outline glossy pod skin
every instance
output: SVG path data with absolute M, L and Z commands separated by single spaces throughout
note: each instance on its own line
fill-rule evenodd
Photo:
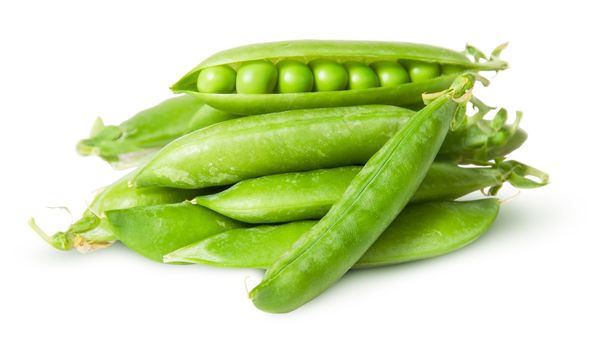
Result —
M 129 248 L 145 257 L 161 263 L 163 256 L 182 247 L 205 238 L 211 235 L 229 230 L 246 226 L 246 224 L 227 218 L 206 208 L 187 202 L 182 203 L 137 207 L 127 209 L 107 211 L 106 216 L 113 231 L 119 240 Z
M 132 184 L 139 187 L 155 186 L 185 188 L 197 188 L 233 184 L 244 179 L 274 174 L 351 165 L 362 165 L 388 141 L 416 112 L 399 107 L 373 105 L 367 106 L 344 107 L 289 111 L 234 119 L 189 134 L 167 145 L 139 171 Z M 518 129 L 501 144 L 494 144 L 494 134 L 486 134 L 476 125 L 466 127 L 472 129 L 468 134 L 461 129 L 455 131 L 462 134 L 454 136 L 452 132 L 439 153 L 439 158 L 467 160 L 463 152 L 479 155 L 477 161 L 488 161 L 487 154 L 498 155 L 494 150 L 501 148 L 503 155 L 518 147 L 526 138 L 526 134 Z M 509 149 L 504 145 L 516 139 Z M 488 154 L 476 151 L 483 148 Z
M 315 170 L 306 172 L 279 174 L 244 180 L 221 192 L 195 198 L 196 203 L 231 218 L 253 224 L 288 222 L 302 220 L 319 219 L 325 215 L 333 204 L 341 197 L 352 180 L 362 168 L 358 166 Z M 527 166 L 521 163 L 482 167 L 460 167 L 452 163 L 434 162 L 420 186 L 410 201 L 411 203 L 455 199 L 475 191 L 491 187 L 499 189 L 505 181 L 511 181 L 516 175 L 512 173 L 518 169 L 526 170 Z M 520 187 L 520 182 L 514 182 L 515 186 Z
M 408 205 L 355 264 L 352 268 L 361 268 L 382 266 L 396 264 L 439 256 L 457 250 L 474 241 L 486 232 L 493 223 L 498 213 L 500 204 L 497 199 L 490 198 L 463 202 L 431 202 Z M 269 225 L 236 229 L 214 235 L 168 254 L 164 258 L 164 262 L 198 263 L 215 266 L 242 268 L 267 268 L 290 248 L 301 236 L 315 225 L 317 221 L 299 221 L 280 225 Z
M 67 250 L 74 248 L 84 252 L 107 246 L 117 238 L 105 218 L 105 212 L 109 210 L 122 209 L 140 206 L 182 202 L 199 194 L 206 194 L 207 191 L 188 190 L 169 188 L 160 188 L 156 187 L 136 189 L 128 187 L 128 183 L 134 176 L 136 172 L 132 172 L 101 190 L 95 197 L 81 218 L 75 222 L 65 231 L 59 232 L 52 236 L 46 235 L 35 223 L 32 218 L 30 224 L 37 233 L 56 249 Z
M 322 219 L 307 232 L 267 270 L 262 281 L 249 294 L 257 308 L 267 312 L 280 313 L 292 311 L 316 297 L 340 279 L 362 256 L 385 230 L 406 205 L 420 185 L 440 148 L 456 114 L 462 110 L 461 105 L 468 100 L 475 77 L 468 75 L 461 75 L 448 91 L 443 92 L 418 113 L 372 157 L 355 177 L 343 195 Z
M 296 109 L 347 106 L 371 104 L 386 104 L 402 106 L 420 103 L 422 93 L 440 91 L 450 86 L 457 74 L 465 70 L 482 71 L 496 71 L 506 69 L 508 64 L 497 57 L 502 48 L 497 49 L 490 60 L 477 62 L 470 60 L 466 54 L 443 48 L 423 44 L 395 42 L 299 40 L 300 41 L 272 42 L 242 46 L 217 53 L 203 61 L 171 87 L 174 92 L 183 92 L 194 93 L 211 106 L 233 113 L 250 115 Z M 318 60 L 327 60 L 344 65 L 350 62 L 357 62 L 367 65 L 381 61 L 402 62 L 406 64 L 407 69 L 411 71 L 413 62 L 429 63 L 442 66 L 444 71 L 451 75 L 440 75 L 434 78 L 392 86 L 384 86 L 372 88 L 334 91 L 252 94 L 230 93 L 200 93 L 197 86 L 200 72 L 211 67 L 223 66 L 231 68 L 239 72 L 241 66 L 249 62 L 265 60 L 276 65 L 285 60 L 302 62 L 306 64 Z M 454 70 L 444 68 L 451 65 Z
M 105 126 L 99 117 L 96 122 L 90 137 L 79 142 L 76 150 L 82 155 L 97 155 L 118 168 L 122 168 L 135 165 L 140 162 L 148 155 L 175 139 L 190 132 L 234 117 L 234 115 L 215 109 L 207 105 L 200 99 L 193 95 L 181 95 L 166 100 L 157 105 L 142 111 L 117 126 Z

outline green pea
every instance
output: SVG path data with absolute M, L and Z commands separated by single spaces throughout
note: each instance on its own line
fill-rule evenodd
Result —
M 209 67 L 202 70 L 199 74 L 197 84 L 197 91 L 205 93 L 230 93 L 234 91 L 236 79 L 236 72 L 230 67 L 226 65 Z
M 458 74 L 466 70 L 465 69 L 465 68 L 461 66 L 455 65 L 451 65 L 447 64 L 441 66 L 442 75 L 449 75 Z
M 440 74 L 440 66 L 436 63 L 423 62 L 415 61 L 407 62 L 407 66 L 411 81 L 414 82 L 421 82 L 429 80 L 438 77 Z
M 313 89 L 313 74 L 308 66 L 302 62 L 291 60 L 284 60 L 277 65 L 278 71 L 278 82 L 277 91 L 280 93 L 291 93 L 308 92 Z
M 251 62 L 247 62 L 238 69 L 236 81 L 236 89 L 238 94 L 264 94 L 271 93 L 274 91 L 277 81 L 278 74 L 277 69 L 270 61 L 253 61 Z
M 309 63 L 313 73 L 315 85 L 315 91 L 337 91 L 346 89 L 348 82 L 348 75 L 344 66 L 334 61 L 325 59 L 318 59 Z
M 407 71 L 399 63 L 391 61 L 379 61 L 372 64 L 372 67 L 378 76 L 381 87 L 394 87 L 406 83 L 410 81 Z
M 348 89 L 352 90 L 372 88 L 379 87 L 379 80 L 377 76 L 373 70 L 368 66 L 362 63 L 358 62 L 350 62 L 345 64 L 349 78 Z

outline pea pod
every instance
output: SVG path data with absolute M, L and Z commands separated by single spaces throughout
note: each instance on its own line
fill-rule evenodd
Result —
M 388 104 L 402 106 L 411 105 L 422 102 L 421 97 L 422 93 L 440 91 L 450 86 L 457 74 L 466 70 L 477 71 L 497 71 L 507 68 L 507 63 L 498 59 L 498 55 L 505 45 L 500 46 L 488 61 L 485 56 L 470 54 L 474 51 L 468 47 L 465 53 L 428 45 L 396 42 L 301 40 L 297 41 L 273 42 L 249 45 L 231 49 L 217 53 L 203 61 L 172 86 L 172 91 L 193 93 L 215 108 L 238 114 L 259 114 L 294 109 L 299 109 L 376 104 Z M 271 91 L 257 94 L 241 93 L 235 89 L 225 89 L 211 94 L 212 89 L 199 89 L 202 73 L 217 67 L 224 67 L 238 72 L 249 63 L 262 61 L 277 65 L 284 61 L 297 62 L 313 65 L 316 61 L 332 62 L 334 68 L 316 75 L 316 90 L 312 93 L 305 82 L 300 89 L 290 90 L 286 93 Z M 382 80 L 378 88 L 369 83 L 366 88 L 343 90 L 347 85 L 342 72 L 336 65 L 345 66 L 351 63 L 361 63 L 372 67 L 380 76 L 380 70 L 372 65 L 380 62 L 401 63 L 416 79 L 412 82 L 400 80 L 401 84 L 390 84 L 391 80 Z M 251 84 L 267 84 L 272 82 L 271 78 L 264 74 Z M 338 87 L 339 90 L 317 88 L 321 85 Z M 438 66 L 442 66 L 443 72 L 450 72 L 450 75 L 440 75 Z M 331 81 L 344 81 L 332 86 Z M 329 81 L 325 83 L 325 75 Z M 349 89 L 355 85 L 348 85 Z
M 179 137 L 190 132 L 219 122 L 233 118 L 233 115 L 215 109 L 207 105 L 198 97 L 190 95 L 184 95 L 168 99 L 157 105 L 140 112 L 117 126 L 111 125 L 105 126 L 101 118 L 96 121 L 90 137 L 79 142 L 76 150 L 82 155 L 97 155 L 118 168 L 122 168 L 134 165 L 143 160 L 145 156 L 155 152 L 159 148 Z
M 74 248 L 84 252 L 107 246 L 117 238 L 105 218 L 105 212 L 109 210 L 129 208 L 139 206 L 181 202 L 191 198 L 200 193 L 205 194 L 201 191 L 164 188 L 149 188 L 137 189 L 128 187 L 128 183 L 136 173 L 132 172 L 117 181 L 101 190 L 83 214 L 82 218 L 75 222 L 65 231 L 59 232 L 52 236 L 48 235 L 36 225 L 34 218 L 29 221 L 30 226 L 45 240 L 56 249 L 67 250 Z
M 297 110 L 233 119 L 189 134 L 167 145 L 139 171 L 133 182 L 137 187 L 156 186 L 186 188 L 196 188 L 232 184 L 244 179 L 273 174 L 363 164 L 406 124 L 415 113 L 402 107 L 371 105 L 363 106 Z M 512 126 L 504 126 L 497 132 L 490 134 L 474 124 L 465 126 L 470 132 L 458 128 L 457 135 L 450 135 L 439 153 L 439 157 L 465 161 L 473 154 L 480 162 L 489 160 L 488 155 L 499 156 L 495 151 L 500 149 L 503 155 L 518 147 L 526 138 L 526 133 Z M 509 136 L 496 143 L 495 134 L 510 129 Z M 485 120 L 480 123 L 491 123 Z M 485 148 L 485 152 L 477 151 Z
M 361 257 L 385 230 L 406 205 L 422 181 L 435 158 L 454 119 L 460 119 L 458 113 L 464 112 L 463 106 L 469 98 L 475 75 L 460 75 L 449 90 L 441 93 L 419 112 L 373 156 L 355 177 L 343 195 L 322 219 L 307 232 L 267 270 L 261 283 L 249 293 L 253 303 L 261 310 L 275 313 L 292 311 L 319 295 L 342 277 Z
M 246 224 L 227 218 L 207 208 L 191 204 L 189 201 L 181 203 L 138 207 L 126 209 L 108 211 L 105 213 L 111 228 L 121 242 L 134 251 L 152 260 L 161 262 L 164 255 L 189 244 L 200 240 L 214 234 L 241 227 L 245 228 Z
M 275 223 L 322 218 L 333 204 L 341 197 L 352 180 L 362 168 L 357 166 L 315 170 L 306 172 L 271 175 L 242 181 L 219 193 L 196 197 L 195 202 L 231 218 L 250 223 Z M 454 164 L 437 162 L 433 163 L 424 180 L 412 198 L 412 203 L 439 200 L 455 199 L 477 190 L 483 190 L 490 187 L 497 191 L 506 180 L 517 187 L 542 186 L 548 182 L 537 172 L 538 182 L 524 177 L 522 173 L 534 174 L 535 169 L 521 163 L 510 161 L 491 166 L 483 167 L 460 167 Z
M 407 206 L 375 242 L 352 267 L 361 268 L 389 265 L 434 257 L 454 251 L 474 241 L 487 231 L 494 221 L 501 205 L 497 199 L 490 198 L 463 202 L 428 202 Z M 266 269 L 283 254 L 289 250 L 298 239 L 315 225 L 317 221 L 301 221 L 278 225 L 270 225 L 235 229 L 217 234 L 172 252 L 164 257 L 164 262 L 197 263 L 223 267 L 256 268 Z

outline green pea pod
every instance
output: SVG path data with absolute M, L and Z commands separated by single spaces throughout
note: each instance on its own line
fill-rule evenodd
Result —
M 126 209 L 107 211 L 106 216 L 113 231 L 121 242 L 134 251 L 152 260 L 161 262 L 164 255 L 196 241 L 203 239 L 211 235 L 229 230 L 246 226 L 246 224 L 227 218 L 209 209 L 186 202 L 182 203 L 139 207 Z
M 107 246 L 117 239 L 110 226 L 105 219 L 105 212 L 109 210 L 129 208 L 139 206 L 181 202 L 198 194 L 205 194 L 201 191 L 152 187 L 140 189 L 130 188 L 128 184 L 135 174 L 135 170 L 102 190 L 101 190 L 83 214 L 82 218 L 75 222 L 65 231 L 59 232 L 52 236 L 48 235 L 36 225 L 34 218 L 29 221 L 30 226 L 45 240 L 56 249 L 65 250 L 75 248 L 83 252 L 93 250 Z
M 362 168 L 357 166 L 315 170 L 307 172 L 271 175 L 242 181 L 219 193 L 197 197 L 195 202 L 231 218 L 250 223 L 276 223 L 303 220 L 318 219 L 324 216 L 330 208 L 342 195 L 352 180 Z M 504 182 L 508 181 L 515 186 L 526 188 L 542 186 L 548 182 L 540 174 L 536 174 L 539 183 L 519 175 L 524 170 L 535 169 L 520 163 L 516 168 L 511 160 L 500 165 L 484 167 L 460 167 L 451 163 L 434 162 L 421 185 L 411 199 L 413 203 L 430 201 L 455 199 L 477 190 L 483 190 L 489 187 L 497 192 Z
M 475 79 L 474 75 L 462 75 L 455 81 L 450 89 L 440 94 L 418 113 L 372 157 L 355 177 L 343 195 L 320 221 L 307 232 L 267 270 L 261 283 L 249 293 L 255 306 L 266 312 L 288 312 L 296 309 L 317 296 L 336 282 L 355 264 L 392 222 L 409 201 L 425 177 L 440 148 L 457 112 L 462 110 L 459 106 L 468 101 Z
M 189 134 L 167 145 L 139 171 L 133 182 L 137 187 L 156 186 L 186 188 L 199 188 L 232 184 L 244 179 L 273 174 L 352 165 L 362 165 L 408 122 L 415 112 L 395 106 L 370 105 L 364 106 L 296 110 L 234 119 Z M 458 135 L 451 135 L 444 144 L 439 154 L 441 158 L 466 161 L 467 156 L 463 152 L 475 155 L 478 162 L 489 161 L 488 155 L 498 155 L 491 140 L 495 137 L 484 132 L 476 125 L 470 125 L 457 130 Z M 505 143 L 501 144 L 503 155 L 510 152 L 524 141 L 523 132 L 516 131 L 510 138 L 518 139 L 507 148 Z M 485 152 L 479 152 L 478 148 L 485 148 Z M 477 137 L 477 143 L 470 141 Z M 464 129 L 474 129 L 470 133 Z
M 353 266 L 353 268 L 373 267 L 396 264 L 439 256 L 456 250 L 474 241 L 486 232 L 493 223 L 498 213 L 500 204 L 497 199 L 490 198 L 463 202 L 430 202 L 411 205 L 407 206 L 375 242 Z M 235 229 L 214 235 L 170 253 L 164 257 L 164 262 L 197 263 L 225 267 L 250 268 L 268 268 L 295 244 L 298 239 L 315 225 L 317 221 L 299 221 L 280 225 L 270 225 Z
M 102 119 L 98 118 L 91 132 L 91 137 L 80 141 L 77 146 L 78 152 L 82 155 L 98 155 L 118 169 L 135 165 L 147 156 L 171 141 L 192 131 L 223 121 L 233 118 L 230 114 L 215 109 L 207 105 L 198 97 L 190 95 L 183 95 L 166 100 L 155 106 L 140 112 L 117 126 L 104 126 Z
M 299 40 L 295 41 L 262 43 L 239 47 L 217 53 L 203 61 L 171 87 L 173 91 L 194 93 L 215 108 L 238 114 L 257 114 L 296 109 L 347 106 L 371 104 L 386 104 L 404 106 L 422 102 L 421 95 L 425 92 L 440 91 L 449 87 L 458 74 L 467 70 L 474 71 L 499 71 L 507 68 L 507 63 L 497 58 L 503 46 L 494 51 L 495 55 L 488 60 L 483 56 L 473 56 L 473 50 L 467 50 L 463 53 L 439 47 L 412 43 L 392 42 Z M 387 83 L 391 80 L 382 80 L 380 87 L 373 87 L 335 91 L 318 91 L 310 92 L 306 79 L 301 92 L 253 94 L 241 93 L 235 89 L 226 89 L 217 91 L 199 88 L 199 82 L 211 78 L 211 70 L 223 67 L 237 71 L 239 77 L 241 68 L 252 62 L 269 62 L 276 65 L 283 61 L 307 63 L 319 62 L 332 62 L 345 66 L 351 63 L 361 63 L 367 66 L 383 62 L 394 63 L 402 63 L 409 71 L 414 81 L 392 86 Z M 250 80 L 261 84 L 267 82 L 264 77 L 255 77 Z M 443 66 L 443 73 L 451 71 L 451 75 L 439 75 L 438 66 Z M 423 74 L 434 69 L 434 74 Z M 233 75 L 227 78 L 233 83 Z M 453 67 L 453 71 L 446 68 Z

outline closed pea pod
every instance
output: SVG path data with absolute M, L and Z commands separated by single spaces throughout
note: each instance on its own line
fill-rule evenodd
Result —
M 298 61 L 304 64 L 319 60 L 332 62 L 341 65 L 351 62 L 358 62 L 368 65 L 381 61 L 398 62 L 402 60 L 459 66 L 461 72 L 468 70 L 477 71 L 497 71 L 507 68 L 507 63 L 498 59 L 499 49 L 495 50 L 491 59 L 484 61 L 479 55 L 477 60 L 471 60 L 467 54 L 434 46 L 410 43 L 392 42 L 299 40 L 301 41 L 275 42 L 243 46 L 217 53 L 202 62 L 171 87 L 174 92 L 189 92 L 197 94 L 213 107 L 233 113 L 250 115 L 294 109 L 346 106 L 370 104 L 386 104 L 404 106 L 414 105 L 421 102 L 421 93 L 439 91 L 448 87 L 456 76 L 438 76 L 425 81 L 404 83 L 394 86 L 382 86 L 371 88 L 349 90 L 344 87 L 338 90 L 318 88 L 313 92 L 268 93 L 255 95 L 236 93 L 207 93 L 199 90 L 196 83 L 199 75 L 206 68 L 226 65 L 238 70 L 249 62 L 262 60 L 275 64 L 285 60 Z
M 133 183 L 140 187 L 153 186 L 195 188 L 232 184 L 244 179 L 273 174 L 363 164 L 393 135 L 413 116 L 414 112 L 400 107 L 375 105 L 365 106 L 297 110 L 235 119 L 194 132 L 170 144 L 138 171 Z M 464 160 L 470 157 L 462 155 L 464 150 L 481 161 L 487 161 L 487 153 L 491 153 L 496 149 L 484 141 L 494 136 L 483 133 L 478 125 L 470 126 L 474 133 L 465 133 L 463 129 L 457 130 L 460 136 L 454 136 L 452 132 L 439 153 L 439 157 Z M 501 148 L 505 154 L 518 147 L 525 139 L 517 128 L 513 128 L 513 136 L 506 140 L 519 139 L 508 148 Z M 470 140 L 475 137 L 479 140 L 472 145 Z M 476 153 L 480 149 L 485 149 L 485 153 Z
M 246 226 L 246 224 L 227 218 L 206 208 L 188 202 L 137 207 L 125 209 L 108 211 L 105 213 L 109 224 L 119 240 L 129 248 L 141 255 L 154 261 L 161 262 L 164 255 L 189 244 L 203 239 L 211 235 L 233 229 Z
M 59 232 L 52 236 L 45 234 L 35 223 L 33 219 L 28 224 L 45 240 L 54 247 L 61 250 L 68 250 L 74 248 L 84 252 L 107 246 L 113 241 L 118 239 L 109 224 L 105 219 L 105 212 L 110 210 L 123 209 L 139 206 L 162 204 L 181 202 L 191 198 L 200 193 L 205 195 L 204 191 L 186 190 L 154 187 L 141 189 L 129 188 L 128 183 L 136 173 L 132 172 L 117 181 L 101 190 L 97 195 L 79 220 L 75 222 L 65 231 Z
M 123 168 L 136 165 L 168 143 L 181 136 L 195 130 L 230 119 L 234 118 L 234 115 L 215 109 L 205 104 L 200 98 L 190 95 L 183 95 L 168 99 L 155 106 L 142 111 L 117 126 L 111 125 L 105 126 L 101 118 L 96 121 L 90 137 L 79 142 L 77 146 L 78 153 L 82 155 L 98 155 L 116 168 Z
M 429 202 L 407 206 L 393 222 L 353 266 L 353 268 L 363 268 L 396 264 L 439 256 L 456 250 L 474 241 L 487 231 L 496 218 L 500 204 L 496 198 L 461 202 Z M 249 228 L 240 228 L 216 234 L 170 253 L 164 257 L 164 262 L 197 263 L 225 267 L 252 268 L 267 268 L 293 246 L 298 239 L 315 225 L 316 221 L 300 221 L 279 225 L 268 225 Z
M 456 113 L 461 110 L 459 106 L 469 98 L 475 77 L 468 75 L 461 75 L 450 89 L 442 93 L 416 115 L 371 158 L 351 183 L 344 194 L 321 220 L 300 238 L 291 249 L 283 255 L 267 270 L 261 283 L 249 293 L 253 303 L 261 310 L 271 312 L 289 312 L 299 307 L 317 296 L 342 277 L 371 246 L 405 206 L 424 178 L 440 147 Z
M 276 223 L 301 220 L 318 219 L 325 215 L 333 204 L 341 197 L 352 180 L 362 168 L 358 166 L 315 170 L 306 172 L 271 175 L 242 181 L 222 192 L 198 197 L 195 199 L 198 204 L 209 208 L 226 216 L 248 223 Z M 454 164 L 437 162 L 433 163 L 421 185 L 411 199 L 411 203 L 459 198 L 474 191 L 492 188 L 495 193 L 506 180 L 516 187 L 528 188 L 542 186 L 547 183 L 547 179 L 537 170 L 521 163 L 509 161 L 492 166 L 482 167 L 460 167 Z M 536 176 L 537 182 L 527 177 L 532 175 Z

